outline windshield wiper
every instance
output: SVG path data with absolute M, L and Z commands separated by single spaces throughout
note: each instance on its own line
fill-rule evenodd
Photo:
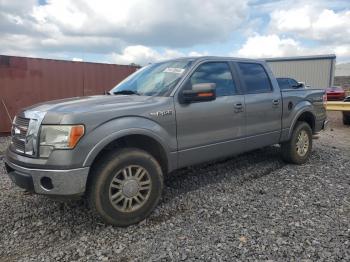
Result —
M 141 95 L 137 92 L 132 90 L 120 90 L 122 91 L 116 91 L 112 93 L 115 95 Z

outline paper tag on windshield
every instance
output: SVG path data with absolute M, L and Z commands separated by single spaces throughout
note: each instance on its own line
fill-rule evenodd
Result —
M 163 72 L 167 73 L 182 74 L 185 70 L 181 68 L 175 68 L 170 67 L 166 68 Z

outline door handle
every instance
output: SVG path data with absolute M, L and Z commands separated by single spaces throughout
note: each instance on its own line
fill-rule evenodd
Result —
M 274 106 L 278 106 L 279 104 L 279 99 L 274 99 L 273 101 L 272 99 L 272 103 Z
M 235 104 L 234 107 L 235 110 L 234 110 L 236 113 L 243 112 L 243 104 L 240 102 L 239 102 Z

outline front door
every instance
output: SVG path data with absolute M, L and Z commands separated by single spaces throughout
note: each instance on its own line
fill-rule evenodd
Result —
M 179 167 L 190 165 L 225 156 L 238 152 L 244 148 L 245 121 L 244 108 L 244 95 L 239 92 L 230 67 L 228 62 L 206 62 L 199 64 L 185 83 L 182 89 L 189 88 L 194 84 L 203 83 L 216 83 L 216 100 L 205 102 L 198 102 L 187 104 L 180 104 L 175 95 L 175 107 L 176 111 Z

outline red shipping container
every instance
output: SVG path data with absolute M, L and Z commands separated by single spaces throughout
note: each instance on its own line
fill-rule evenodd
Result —
M 104 91 L 109 90 L 129 75 L 137 70 L 137 66 L 120 65 L 84 62 L 80 62 L 46 59 L 9 56 L 0 55 L 0 133 L 5 133 L 10 131 L 11 125 L 11 120 L 17 114 L 20 109 L 40 102 L 70 97 L 103 94 Z

